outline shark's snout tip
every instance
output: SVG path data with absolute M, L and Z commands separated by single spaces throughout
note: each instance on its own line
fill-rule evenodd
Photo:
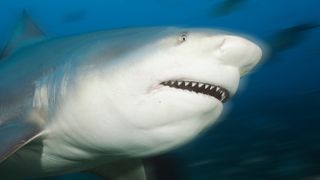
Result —
M 220 60 L 225 64 L 237 67 L 241 73 L 250 71 L 256 64 L 258 64 L 261 59 L 263 55 L 263 51 L 261 47 L 256 43 L 248 39 L 242 37 L 230 35 L 227 35 L 223 37 L 223 42 L 217 52 L 217 55 Z

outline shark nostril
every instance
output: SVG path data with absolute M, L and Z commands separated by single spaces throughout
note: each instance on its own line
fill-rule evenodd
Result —
M 224 46 L 226 42 L 226 38 L 223 38 L 223 39 L 219 45 L 219 50 L 222 51 L 223 51 L 223 46 Z
M 218 54 L 219 52 L 220 56 L 224 56 L 222 55 L 226 53 L 226 49 L 224 48 L 225 42 L 227 40 L 224 40 L 221 44 L 218 50 Z

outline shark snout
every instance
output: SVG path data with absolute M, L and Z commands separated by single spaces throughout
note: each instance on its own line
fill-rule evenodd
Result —
M 219 60 L 224 64 L 238 67 L 241 74 L 242 75 L 250 71 L 260 60 L 262 56 L 262 50 L 258 45 L 251 41 L 241 37 L 235 36 L 227 35 L 222 38 L 221 39 L 220 47 L 217 49 L 216 54 Z

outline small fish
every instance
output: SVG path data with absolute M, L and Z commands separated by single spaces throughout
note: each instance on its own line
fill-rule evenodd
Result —
M 75 22 L 80 21 L 86 18 L 87 14 L 87 11 L 83 10 L 77 10 L 79 11 L 74 11 L 64 15 L 63 17 L 62 15 L 61 21 L 64 23 L 71 23 Z
M 225 16 L 232 13 L 234 11 L 240 8 L 246 1 L 247 0 L 225 0 L 219 4 L 216 7 L 216 4 L 213 8 L 212 13 L 213 16 Z
M 296 25 L 279 31 L 272 36 L 270 41 L 269 44 L 274 52 L 276 53 L 278 52 L 287 50 L 296 46 L 301 43 L 304 39 L 306 34 L 306 31 L 316 28 L 320 27 L 320 24 L 308 23 L 304 23 L 302 24 Z

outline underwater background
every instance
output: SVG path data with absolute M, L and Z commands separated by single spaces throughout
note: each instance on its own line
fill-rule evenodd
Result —
M 174 26 L 207 27 L 222 29 L 245 34 L 258 39 L 265 43 L 267 52 L 264 61 L 254 72 L 242 79 L 242 85 L 237 94 L 227 105 L 226 111 L 218 124 L 191 143 L 172 152 L 145 160 L 147 172 L 151 180 L 283 180 L 320 180 L 320 45 L 320 0 L 314 0 L 0 0 L 0 49 L 4 47 L 24 9 L 28 12 L 33 19 L 49 37 L 55 37 L 107 29 L 126 27 L 149 26 Z M 81 173 L 58 177 L 46 178 L 51 180 L 86 179 L 102 179 L 93 175 Z

